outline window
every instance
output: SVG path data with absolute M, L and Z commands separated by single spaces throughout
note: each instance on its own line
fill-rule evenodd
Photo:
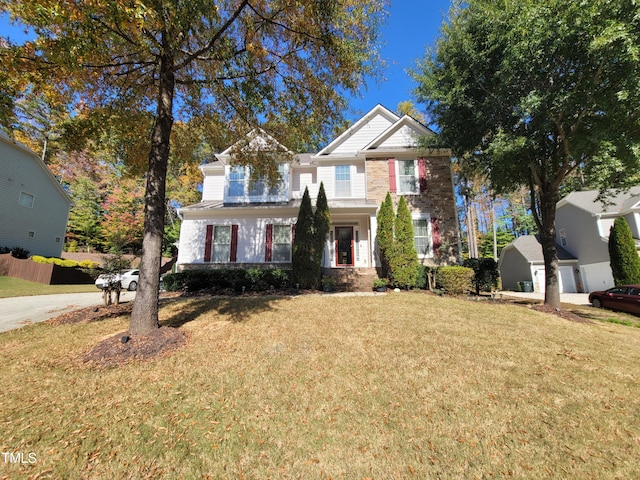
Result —
M 414 235 L 414 242 L 418 256 L 422 258 L 431 256 L 431 245 L 429 234 L 429 219 L 413 219 Z
M 231 240 L 231 226 L 215 226 L 214 228 L 212 246 L 212 261 L 218 263 L 225 263 L 230 260 Z
M 61 243 L 61 237 L 55 237 L 55 243 Z
M 272 261 L 277 262 L 291 262 L 291 239 L 292 227 L 289 225 L 273 225 L 272 252 Z
M 231 168 L 229 175 L 229 196 L 244 196 L 245 178 L 245 166 L 236 166 Z
M 562 247 L 566 247 L 567 245 L 567 241 L 566 230 L 564 229 L 560 229 L 559 232 L 561 245 Z
M 28 231 L 28 238 L 35 238 L 35 232 L 33 231 Z
M 416 164 L 415 160 L 400 160 L 397 162 L 398 166 L 398 194 L 419 194 L 419 188 L 418 178 L 416 174 Z
M 335 167 L 335 193 L 336 197 L 351 197 L 350 180 L 350 165 L 340 165 Z
M 19 201 L 19 205 L 26 206 L 24 207 L 32 208 L 34 204 L 34 199 L 35 199 L 34 195 L 24 192 L 20 192 Z

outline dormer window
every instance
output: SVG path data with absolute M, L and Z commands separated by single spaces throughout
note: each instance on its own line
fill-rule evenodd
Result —
M 274 185 L 270 185 L 266 178 L 252 176 L 252 166 L 232 166 L 228 168 L 227 181 L 227 186 L 225 190 L 225 203 L 245 203 L 278 202 L 288 200 L 288 180 L 289 166 L 286 164 L 278 164 L 278 173 L 280 178 Z

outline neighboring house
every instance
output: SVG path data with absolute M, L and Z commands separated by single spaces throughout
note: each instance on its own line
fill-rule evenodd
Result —
M 332 224 L 325 248 L 324 268 L 371 269 L 379 265 L 376 250 L 376 213 L 387 192 L 391 192 L 396 206 L 400 196 L 404 196 L 412 212 L 419 258 L 424 264 L 445 264 L 455 262 L 458 254 L 458 233 L 449 150 L 441 148 L 422 153 L 417 147 L 418 137 L 433 134 L 429 129 L 409 116 L 399 117 L 379 104 L 346 131 L 316 154 L 303 153 L 284 156 L 279 168 L 281 179 L 277 185 L 271 186 L 261 179 L 250 181 L 251 167 L 235 166 L 232 154 L 234 146 L 217 155 L 215 160 L 200 167 L 204 175 L 202 202 L 178 209 L 182 220 L 177 270 L 236 266 L 249 267 L 288 267 L 291 263 L 291 250 L 300 201 L 307 186 L 314 206 L 320 183 L 323 182 L 331 214 Z M 253 132 L 249 138 L 250 148 L 272 152 L 274 139 L 261 132 Z
M 558 202 L 556 213 L 556 239 L 559 255 L 561 292 L 589 291 L 602 290 L 614 286 L 608 249 L 608 239 L 610 230 L 616 218 L 624 217 L 629 225 L 637 246 L 640 250 L 640 187 L 635 187 L 626 192 L 608 196 L 605 203 L 597 200 L 598 191 L 573 192 Z M 503 289 L 514 290 L 518 281 L 533 281 L 536 291 L 544 292 L 544 265 L 540 243 L 530 240 L 535 237 L 520 237 L 502 251 L 499 266 L 502 279 Z
M 545 266 L 542 248 L 537 237 L 532 235 L 523 235 L 502 249 L 499 262 L 499 268 L 503 290 L 519 290 L 518 282 L 531 282 L 534 292 L 545 292 Z M 576 293 L 580 287 L 576 282 L 575 274 L 578 266 L 578 261 L 575 257 L 560 246 L 557 246 L 557 251 L 559 263 L 559 279 L 560 293 Z
M 54 257 L 60 257 L 63 247 L 69 212 L 72 201 L 40 157 L 24 145 L 14 140 L 0 130 L 0 247 L 18 247 L 26 249 L 32 254 Z

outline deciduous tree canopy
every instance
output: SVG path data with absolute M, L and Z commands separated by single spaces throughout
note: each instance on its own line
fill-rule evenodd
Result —
M 131 334 L 145 334 L 156 328 L 160 259 L 165 207 L 165 185 L 174 119 L 185 122 L 197 118 L 205 122 L 201 140 L 214 145 L 218 136 L 232 127 L 242 134 L 259 125 L 292 150 L 307 151 L 302 147 L 319 139 L 343 111 L 345 92 L 355 93 L 369 73 L 377 68 L 375 41 L 384 6 L 383 0 L 231 0 L 153 1 L 65 2 L 46 0 L 37 2 L 0 0 L 0 9 L 34 30 L 36 38 L 20 46 L 3 41 L 1 63 L 13 81 L 0 91 L 0 108 L 10 106 L 14 96 L 32 89 L 50 94 L 75 112 L 78 136 L 99 135 L 95 132 L 111 128 L 121 150 L 139 161 L 147 152 L 145 207 L 145 222 L 140 281 L 130 327 Z M 273 165 L 267 162 L 253 166 L 256 176 L 275 171 Z M 6 108 L 0 119 L 7 119 Z
M 453 148 L 459 160 L 487 174 L 495 191 L 502 194 L 524 184 L 531 189 L 532 209 L 539 229 L 546 267 L 546 303 L 559 307 L 559 293 L 555 239 L 555 208 L 563 183 L 579 167 L 602 187 L 638 182 L 640 130 L 640 22 L 637 0 L 581 0 L 501 1 L 469 0 L 456 3 L 436 45 L 419 64 L 414 75 L 419 84 L 416 92 L 420 100 L 426 103 L 433 121 L 441 127 L 441 141 Z

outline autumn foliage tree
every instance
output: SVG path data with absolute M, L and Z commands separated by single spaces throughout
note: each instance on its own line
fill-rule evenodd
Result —
M 322 136 L 345 108 L 344 94 L 356 92 L 366 76 L 378 66 L 374 45 L 385 2 L 378 0 L 346 0 L 339 2 L 327 0 L 195 0 L 187 2 L 136 0 L 117 0 L 106 2 L 0 1 L 0 10 L 32 29 L 37 38 L 22 45 L 2 44 L 1 63 L 12 79 L 11 86 L 0 91 L 0 109 L 13 107 L 12 96 L 28 90 L 55 90 L 63 94 L 69 108 L 76 112 L 77 133 L 98 136 L 98 131 L 116 130 L 114 147 L 139 159 L 146 153 L 144 236 L 139 287 L 130 322 L 130 335 L 148 334 L 158 327 L 158 293 L 161 251 L 165 217 L 165 187 L 174 120 L 207 119 L 209 136 L 232 127 L 242 134 L 259 125 L 293 151 Z M 273 162 L 265 158 L 262 164 L 251 158 L 256 175 L 274 171 Z M 0 120 L 8 115 L 0 111 Z

